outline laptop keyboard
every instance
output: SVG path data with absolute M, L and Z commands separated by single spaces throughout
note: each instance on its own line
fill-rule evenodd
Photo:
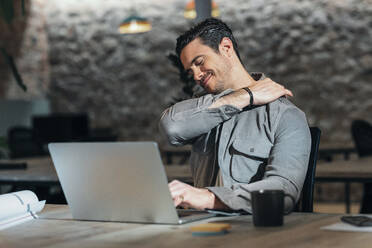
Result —
M 190 209 L 177 209 L 178 216 L 181 218 L 181 217 L 185 217 L 193 215 L 193 216 L 197 215 L 201 214 L 200 215 L 208 213 L 207 211 L 198 210 Z

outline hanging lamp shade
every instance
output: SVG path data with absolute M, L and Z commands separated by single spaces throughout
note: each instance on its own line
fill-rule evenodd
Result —
M 186 5 L 184 13 L 184 17 L 188 19 L 194 19 L 198 16 L 197 15 L 195 7 L 195 0 L 190 0 Z M 214 1 L 210 1 L 212 2 L 212 9 L 211 16 L 213 17 L 217 17 L 220 15 L 218 6 Z
M 146 18 L 140 17 L 136 15 L 132 15 L 127 18 L 123 20 L 119 27 L 119 32 L 122 34 L 126 34 L 141 33 L 149 31 L 152 29 L 152 25 L 151 24 Z

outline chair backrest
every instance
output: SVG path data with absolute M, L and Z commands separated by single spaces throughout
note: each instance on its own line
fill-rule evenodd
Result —
M 372 156 L 372 125 L 366 121 L 362 120 L 355 120 L 352 122 L 351 131 L 356 149 L 359 156 L 360 157 L 368 156 Z
M 34 138 L 32 129 L 27 127 L 19 126 L 15 126 L 10 128 L 9 127 L 7 140 L 10 152 L 10 158 L 19 158 L 26 157 L 39 156 L 43 155 L 42 149 L 41 145 L 36 142 Z
M 315 179 L 315 175 L 317 159 L 321 133 L 321 130 L 317 127 L 310 127 L 311 139 L 311 150 L 309 160 L 308 167 L 304 184 L 302 190 L 301 197 L 299 202 L 295 209 L 300 212 L 313 212 L 313 195 Z

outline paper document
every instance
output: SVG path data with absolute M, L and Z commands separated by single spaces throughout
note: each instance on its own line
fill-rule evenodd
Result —
M 372 227 L 360 227 L 349 224 L 347 223 L 339 222 L 334 224 L 322 227 L 321 228 L 322 230 L 339 231 L 356 232 L 372 232 Z
M 22 191 L 0 195 L 0 230 L 4 229 L 6 228 L 20 223 L 32 219 L 36 219 L 37 217 L 36 213 L 41 211 L 44 207 L 46 201 L 39 201 L 36 195 L 31 191 L 26 190 Z

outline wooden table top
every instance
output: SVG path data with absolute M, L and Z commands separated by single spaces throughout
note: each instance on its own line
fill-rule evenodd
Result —
M 5 169 L 0 170 L 0 182 L 25 182 L 23 183 L 32 182 L 47 183 L 54 184 L 58 184 L 59 182 L 53 163 L 50 157 L 37 157 L 33 158 L 11 160 L 0 160 L 0 162 L 10 162 L 8 163 L 27 162 L 27 169 Z M 191 172 L 189 166 L 185 165 L 180 166 L 165 166 L 166 173 L 169 181 L 176 179 L 184 181 L 190 182 L 191 178 Z
M 316 170 L 316 178 L 349 178 L 372 179 L 372 157 L 366 157 L 364 158 L 355 159 L 347 160 L 338 160 L 330 162 L 318 162 Z
M 28 166 L 26 170 L 0 170 L 0 182 L 29 182 L 34 181 L 44 183 L 58 184 L 58 178 L 50 157 L 44 157 L 40 158 L 19 159 L 10 161 L 17 162 L 27 162 Z M 326 178 L 331 179 L 346 179 L 348 178 L 367 179 L 372 181 L 372 157 L 368 157 L 364 158 L 347 160 L 337 160 L 330 162 L 317 162 L 316 177 L 318 179 L 322 179 Z M 188 165 L 166 165 L 165 168 L 169 181 L 176 179 L 184 181 L 191 182 L 192 178 L 190 169 Z
M 19 159 L 9 160 L 0 160 L 0 162 L 14 163 L 25 162 L 27 163 L 27 169 L 0 169 L 0 182 L 34 182 L 58 184 L 58 178 L 54 167 L 52 161 L 50 157 L 36 157 L 34 158 Z
M 248 216 L 215 218 L 182 225 L 130 224 L 126 223 L 83 221 L 72 220 L 67 205 L 47 205 L 40 215 L 40 219 L 30 221 L 1 231 L 0 236 L 0 246 L 9 248 L 18 247 L 97 247 L 181 247 L 258 247 L 263 248 L 268 247 L 283 248 L 294 247 L 298 248 L 305 247 L 335 247 L 340 248 L 361 247 L 371 247 L 372 237 L 371 233 L 353 232 L 328 231 L 319 229 L 324 226 L 339 222 L 340 215 L 305 213 L 293 213 L 285 217 L 285 224 L 281 227 L 265 227 L 257 228 L 253 226 L 252 217 Z M 193 236 L 189 230 L 190 226 L 206 222 L 219 222 L 231 223 L 232 228 L 228 234 L 220 236 L 200 237 Z

